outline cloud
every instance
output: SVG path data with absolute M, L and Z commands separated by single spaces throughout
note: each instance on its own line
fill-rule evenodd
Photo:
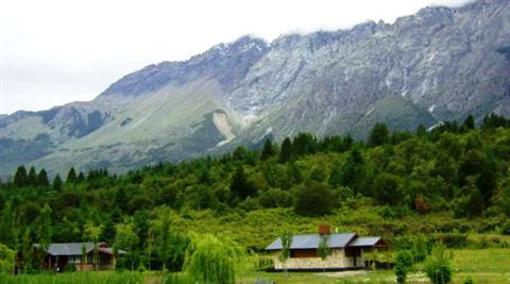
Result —
M 153 0 L 144 1 L 118 0 L 105 1 L 99 0 L 78 1 L 58 0 L 36 1 L 19 0 L 0 2 L 0 113 L 9 113 L 19 109 L 39 110 L 76 100 L 91 100 L 117 79 L 146 65 L 166 60 L 183 60 L 220 42 L 231 41 L 245 34 L 250 34 L 271 40 L 284 33 L 297 32 L 305 33 L 320 29 L 331 30 L 346 28 L 370 19 L 393 22 L 397 17 L 414 13 L 420 8 L 429 5 L 460 5 L 468 1 L 458 0 L 443 1 L 423 0 L 387 0 L 383 1 L 363 0 L 352 1 L 346 0 L 280 1 L 271 0 L 245 1 L 224 0 L 208 1 L 195 0 L 179 1 Z

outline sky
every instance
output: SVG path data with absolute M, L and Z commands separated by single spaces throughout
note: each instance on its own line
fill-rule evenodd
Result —
M 425 6 L 436 5 L 459 6 L 468 0 L 304 0 L 259 0 L 255 1 L 235 0 L 146 0 L 142 1 L 124 0 L 0 0 L 0 114 L 8 114 L 21 109 L 36 111 L 71 102 L 92 100 L 111 84 L 125 75 L 147 65 L 164 61 L 184 60 L 221 42 L 229 42 L 247 34 L 271 41 L 284 33 L 307 33 L 319 30 L 348 29 L 356 24 L 372 20 L 393 23 L 397 17 L 413 14 Z

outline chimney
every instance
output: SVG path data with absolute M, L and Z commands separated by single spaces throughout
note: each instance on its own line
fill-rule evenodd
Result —
M 330 225 L 321 224 L 320 226 L 319 224 L 319 234 L 322 235 L 327 235 L 331 234 L 331 229 Z

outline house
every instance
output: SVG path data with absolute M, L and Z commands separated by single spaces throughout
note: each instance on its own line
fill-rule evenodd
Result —
M 274 270 L 278 271 L 286 269 L 290 271 L 311 271 L 326 270 L 331 271 L 363 269 L 368 266 L 365 256 L 366 252 L 372 251 L 376 249 L 384 249 L 388 247 L 381 237 L 361 237 L 354 233 L 330 233 L 329 226 L 320 226 L 319 233 L 313 234 L 293 235 L 290 247 L 290 258 L 283 263 L 280 258 L 282 247 L 282 243 L 280 237 L 265 249 L 273 254 Z M 318 250 L 322 239 L 325 239 L 330 251 L 330 255 L 323 261 L 319 255 Z
M 95 245 L 91 242 L 84 242 L 82 243 L 51 243 L 45 251 L 44 262 L 43 266 L 48 269 L 59 271 L 65 270 L 69 265 L 73 265 L 77 271 L 91 270 L 96 269 L 95 265 L 96 265 L 94 256 L 95 250 Z M 113 269 L 115 258 L 113 249 L 108 247 L 106 243 L 100 241 L 97 245 L 97 270 L 106 270 Z M 34 244 L 33 246 L 36 252 L 40 252 L 40 244 Z M 126 252 L 120 249 L 117 254 L 125 254 Z

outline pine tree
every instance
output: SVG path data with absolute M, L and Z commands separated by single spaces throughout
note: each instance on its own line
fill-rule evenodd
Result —
M 77 177 L 76 172 L 74 168 L 75 167 L 71 167 L 71 169 L 70 169 L 66 180 L 66 184 L 73 184 L 77 182 Z
M 14 185 L 17 187 L 23 187 L 28 185 L 28 178 L 26 168 L 23 166 L 19 166 L 16 171 L 14 178 Z
M 35 169 L 32 165 L 32 167 L 30 167 L 28 175 L 27 180 L 28 185 L 33 186 L 37 186 L 38 184 L 38 177 Z
M 43 187 L 47 187 L 49 186 L 49 182 L 46 170 L 44 168 L 39 172 L 38 179 L 38 185 Z
M 291 160 L 292 158 L 292 144 L 289 138 L 287 136 L 282 143 L 280 153 L 279 160 L 281 163 L 285 163 Z
M 368 142 L 369 146 L 374 147 L 383 145 L 388 143 L 390 139 L 389 131 L 387 127 L 384 123 L 377 123 L 372 129 L 369 135 Z
M 80 183 L 84 182 L 85 181 L 85 177 L 84 173 L 80 171 L 80 172 L 77 178 L 77 182 Z
M 244 200 L 245 199 L 249 196 L 253 196 L 256 192 L 256 188 L 248 182 L 248 181 L 245 175 L 244 170 L 242 166 L 239 166 L 236 170 L 231 182 L 230 189 L 240 200 Z
M 465 130 L 471 130 L 475 128 L 475 121 L 473 116 L 471 115 L 469 115 L 464 122 L 462 128 Z
M 57 174 L 54 179 L 52 185 L 53 190 L 60 192 L 62 190 L 63 186 L 63 182 L 59 174 Z
M 274 156 L 275 154 L 275 150 L 273 144 L 270 139 L 267 139 L 264 145 L 261 155 L 260 159 L 264 161 Z

